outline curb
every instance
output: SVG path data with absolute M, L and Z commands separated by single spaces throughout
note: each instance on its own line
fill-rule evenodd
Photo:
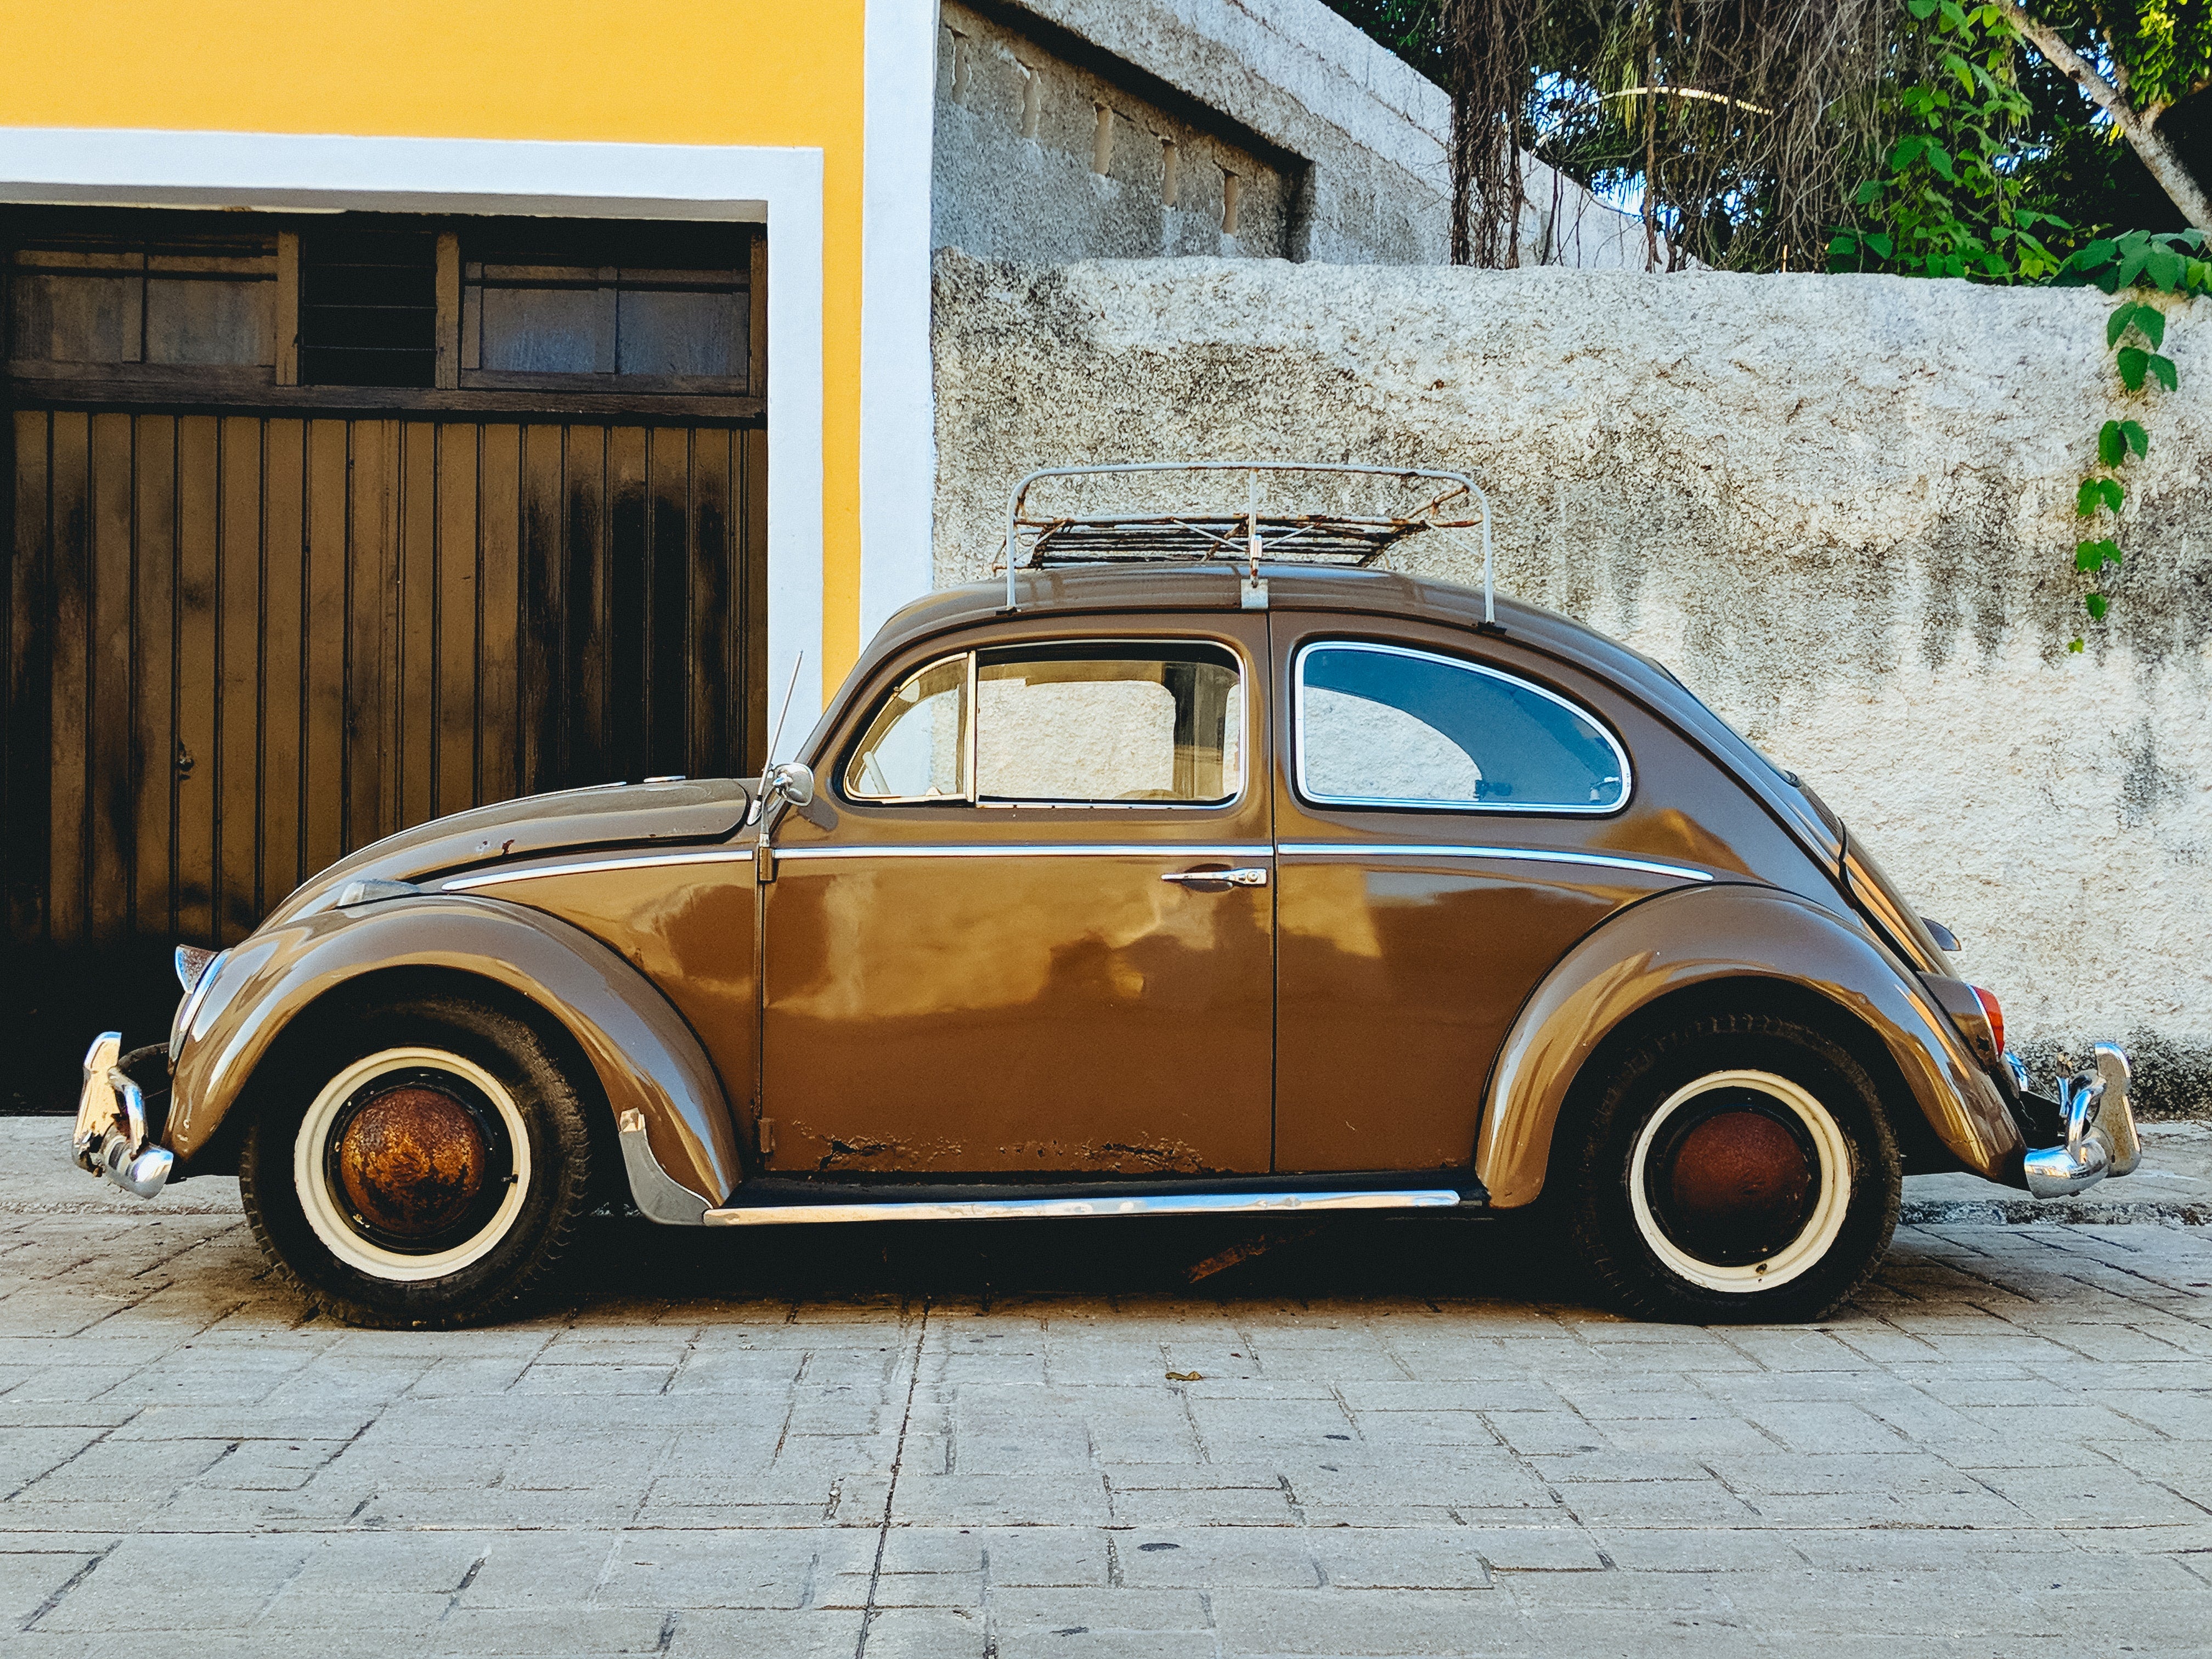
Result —
M 2212 1226 L 2212 1202 L 2141 1200 L 2040 1200 L 2026 1197 L 1981 1200 L 1908 1200 L 1899 1206 L 1899 1226 L 2071 1224 L 2098 1225 L 2139 1224 L 2170 1226 Z

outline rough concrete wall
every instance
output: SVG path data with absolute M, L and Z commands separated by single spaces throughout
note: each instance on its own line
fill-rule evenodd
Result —
M 1924 909 L 1959 933 L 1963 970 L 2000 993 L 2019 1047 L 2073 1051 L 2100 1034 L 2134 1043 L 2154 1107 L 2212 1109 L 2212 303 L 2176 318 L 2168 337 L 2183 391 L 2139 401 L 2118 396 L 2103 347 L 2104 295 L 1886 278 L 1335 268 L 1196 260 L 1020 269 L 945 258 L 938 265 L 937 330 L 939 580 L 970 580 L 997 557 L 1009 483 L 1036 465 L 1153 457 L 1361 459 L 1469 467 L 1493 498 L 1501 588 L 1580 617 L 1661 659 L 1769 751 L 1808 775 Z M 2151 451 L 2134 475 L 2112 616 L 2077 656 L 2066 648 L 2084 620 L 2070 564 L 2074 494 L 2104 418 L 2133 411 L 2150 428 Z M 1479 580 L 1479 561 L 1464 540 L 1408 561 L 1428 574 Z
M 977 0 L 1016 33 L 1027 13 L 1159 81 L 1311 164 L 1289 258 L 1330 264 L 1443 264 L 1449 257 L 1449 102 L 1444 92 L 1317 0 Z M 1521 231 L 1524 258 L 1601 268 L 1645 265 L 1644 228 L 1529 156 Z M 954 235 L 939 235 L 935 242 L 983 251 Z M 960 135 L 941 125 L 940 164 L 948 157 L 943 142 Z
M 957 247 L 971 255 L 1059 263 L 1085 258 L 1191 255 L 1284 258 L 1290 252 L 1293 203 L 1305 169 L 1292 161 L 1285 170 L 1225 136 L 1168 112 L 1098 74 L 1060 58 L 993 19 L 949 1 L 941 9 L 932 191 L 932 245 Z M 1111 111 L 1106 173 L 1097 173 L 1097 109 Z M 1233 176 L 1237 193 L 1235 231 L 1226 231 L 1225 194 Z

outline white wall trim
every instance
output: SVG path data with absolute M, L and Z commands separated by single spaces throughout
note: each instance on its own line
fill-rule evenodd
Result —
M 0 202 L 118 205 L 360 210 L 747 221 L 769 223 L 768 682 L 772 702 L 780 699 L 798 652 L 806 653 L 795 702 L 804 709 L 820 706 L 823 628 L 823 154 L 819 149 L 478 140 L 131 130 L 0 128 Z M 922 350 L 927 359 L 926 250 Z M 926 474 L 916 503 L 928 501 Z
M 887 617 L 933 586 L 933 399 L 930 329 L 930 226 L 938 9 L 933 0 L 869 0 L 866 9 L 860 507 L 861 555 L 859 644 L 864 646 Z

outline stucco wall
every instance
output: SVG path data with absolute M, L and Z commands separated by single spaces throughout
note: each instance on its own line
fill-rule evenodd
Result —
M 2106 299 L 2093 290 L 2002 292 L 1909 279 L 1349 268 L 1193 259 L 1020 269 L 940 256 L 936 289 L 939 579 L 969 580 L 997 557 L 1009 483 L 1035 465 L 1164 456 L 1370 459 L 1471 468 L 1496 503 L 1500 587 L 1584 618 L 1661 659 L 1774 756 L 1803 771 L 1929 913 L 1959 933 L 1963 970 L 2001 994 L 2018 1047 L 2046 1052 L 2114 1034 L 2134 1045 L 2154 1109 L 2212 1106 L 2212 303 L 2176 318 L 2167 340 L 2184 390 L 2137 401 L 2119 397 L 2103 349 Z M 2113 613 L 2079 655 L 2073 499 L 2103 418 L 2133 412 L 2151 432 L 2150 456 L 2136 466 Z M 1470 538 L 1408 562 L 1460 580 L 1480 575 Z

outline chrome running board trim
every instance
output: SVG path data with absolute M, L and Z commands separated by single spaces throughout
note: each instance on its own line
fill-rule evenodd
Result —
M 1287 1193 L 1177 1194 L 1152 1196 L 1012 1199 L 1009 1200 L 737 1206 L 708 1210 L 704 1219 L 709 1225 L 767 1225 L 861 1222 L 1018 1219 L 1142 1215 L 1200 1215 L 1292 1212 L 1456 1207 L 1463 1202 L 1462 1194 L 1453 1188 Z

